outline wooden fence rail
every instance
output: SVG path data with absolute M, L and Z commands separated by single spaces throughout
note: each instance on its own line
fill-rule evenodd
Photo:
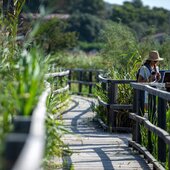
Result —
M 75 93 L 79 95 L 87 95 L 92 96 L 94 91 L 93 90 L 93 89 L 98 81 L 98 75 L 104 70 L 87 69 L 75 68 L 73 69 L 69 69 L 70 73 L 69 74 L 69 82 L 68 80 L 70 91 L 72 91 L 72 93 Z M 83 87 L 87 87 L 86 88 L 84 91 Z
M 51 86 L 52 94 L 56 96 L 57 95 L 62 95 L 60 94 L 64 95 L 66 93 L 70 94 L 69 93 L 69 85 L 68 83 L 69 79 L 68 81 L 70 71 L 68 70 L 63 70 L 63 71 L 52 73 L 46 74 L 46 76 L 45 76 L 48 81 L 49 79 L 49 82 L 53 82 L 50 84 L 52 84 Z M 69 100 L 70 99 L 65 99 L 67 100 L 61 101 L 59 104 L 58 102 L 56 108 L 58 109 L 64 106 Z
M 13 166 L 13 170 L 35 170 L 40 169 L 44 152 L 45 144 L 45 127 L 46 109 L 46 99 L 50 91 L 49 87 L 42 95 L 36 108 L 34 111 L 34 112 L 31 119 L 30 130 L 26 141 L 21 153 L 20 154 L 14 167 Z
M 168 104 L 170 100 L 170 93 L 165 90 L 165 84 L 161 83 L 142 84 L 138 83 L 131 83 L 135 91 L 134 95 L 135 101 L 134 106 L 134 113 L 130 113 L 130 118 L 134 120 L 136 122 L 135 125 L 133 139 L 135 141 L 129 141 L 129 146 L 133 147 L 139 151 L 145 153 L 145 157 L 148 158 L 149 161 L 153 163 L 155 168 L 158 169 L 164 169 L 164 168 L 159 162 L 163 163 L 165 165 L 166 160 L 167 156 L 167 150 L 169 155 L 168 160 L 168 165 L 170 170 L 170 134 L 166 131 L 167 129 L 166 124 L 167 112 L 169 108 Z M 147 129 L 147 133 L 146 136 L 142 136 L 141 125 L 142 125 Z M 158 137 L 157 143 L 153 143 L 152 138 L 152 134 L 154 134 Z M 147 145 L 146 148 L 145 148 L 140 145 L 143 145 L 142 140 L 143 137 L 145 137 Z M 157 162 L 155 159 L 150 159 L 153 153 L 158 155 L 154 156 L 158 158 Z M 158 148 L 156 153 L 154 153 L 154 147 Z M 148 95 L 148 100 L 146 101 L 146 95 Z M 146 108 L 146 102 L 148 103 L 148 108 Z M 168 146 L 168 150 L 165 148 Z
M 99 119 L 104 128 L 114 131 L 121 130 L 131 130 L 131 127 L 125 127 L 117 126 L 116 119 L 118 115 L 120 110 L 126 110 L 130 113 L 129 117 L 135 122 L 135 126 L 133 134 L 133 141 L 129 141 L 129 146 L 135 148 L 147 158 L 149 162 L 153 163 L 155 169 L 165 169 L 158 161 L 165 163 L 167 156 L 166 154 L 168 150 L 169 157 L 168 160 L 169 170 L 170 168 L 170 136 L 166 129 L 166 119 L 167 105 L 170 100 L 170 93 L 167 92 L 154 87 L 157 86 L 157 87 L 161 88 L 165 86 L 161 84 L 151 84 L 155 86 L 153 87 L 147 84 L 141 84 L 137 83 L 133 80 L 112 80 L 108 78 L 103 77 L 100 73 L 104 71 L 98 70 L 72 69 L 58 73 L 51 73 L 46 75 L 46 79 L 48 80 L 56 81 L 54 86 L 52 88 L 54 96 L 72 89 L 73 84 L 77 84 L 77 94 L 84 94 L 83 86 L 87 86 L 88 90 L 87 94 L 92 96 L 93 92 L 93 88 L 97 82 L 101 82 L 102 90 L 105 91 L 109 101 L 104 101 L 98 96 L 99 105 L 105 107 L 107 120 L 106 125 Z M 31 118 L 34 122 L 31 126 L 29 133 L 30 134 L 26 137 L 26 141 L 21 153 L 18 158 L 12 170 L 35 170 L 40 169 L 40 165 L 42 161 L 44 148 L 45 144 L 45 126 L 44 121 L 46 110 L 45 102 L 47 97 L 49 93 L 49 85 L 48 89 L 44 92 L 42 97 L 34 112 L 34 116 Z M 131 84 L 134 89 L 134 99 L 133 103 L 128 103 L 122 104 L 118 102 L 119 86 L 125 84 L 129 85 Z M 144 117 L 145 113 L 144 102 L 145 96 L 145 92 L 149 93 L 148 94 L 148 114 L 152 114 L 152 117 L 156 115 L 157 120 L 156 124 L 152 122 L 150 117 Z M 151 140 L 152 132 L 158 137 L 157 143 L 158 149 L 158 160 L 155 159 L 152 154 L 153 152 L 153 144 Z M 141 125 L 147 129 L 147 144 L 146 148 L 142 146 L 142 142 Z M 67 80 L 62 80 L 65 76 Z M 165 147 L 168 146 L 169 150 Z
M 7 135 L 5 147 L 5 152 L 4 169 L 7 170 L 35 170 L 42 169 L 41 165 L 44 156 L 44 152 L 46 140 L 46 130 L 45 132 L 46 127 L 45 123 L 46 115 L 46 101 L 47 97 L 50 93 L 50 92 L 54 94 L 54 95 L 58 95 L 59 93 L 63 93 L 69 89 L 69 88 L 68 84 L 63 83 L 63 87 L 61 87 L 61 83 L 59 83 L 59 85 L 60 89 L 51 88 L 51 84 L 46 81 L 46 90 L 45 90 L 40 98 L 38 103 L 32 114 L 32 116 L 28 117 L 23 117 L 25 118 L 18 117 L 14 119 L 14 131 Z M 65 72 L 54 73 L 50 73 L 45 76 L 46 80 L 51 79 L 53 78 L 52 83 L 54 79 L 61 78 L 68 77 L 69 73 L 69 71 L 63 71 Z M 61 102 L 58 107 L 59 107 L 63 106 Z
M 156 169 L 165 169 L 159 162 L 165 162 L 166 156 L 166 145 L 169 145 L 169 141 L 170 139 L 169 134 L 166 130 L 166 115 L 167 103 L 170 99 L 168 92 L 157 89 L 159 88 L 154 88 L 149 85 L 136 83 L 134 80 L 114 80 L 104 77 L 99 74 L 103 71 L 99 70 L 94 70 L 74 69 L 70 69 L 69 78 L 68 84 L 71 90 L 73 84 L 77 84 L 78 89 L 77 94 L 83 94 L 83 85 L 87 86 L 89 90 L 87 91 L 90 96 L 92 93 L 92 87 L 98 82 L 100 82 L 103 91 L 108 96 L 108 101 L 104 101 L 98 96 L 99 105 L 105 108 L 105 113 L 107 119 L 105 124 L 101 119 L 99 121 L 104 128 L 110 130 L 114 131 L 121 130 L 129 130 L 134 129 L 133 136 L 134 141 L 129 141 L 129 146 L 135 148 L 146 157 L 149 161 L 153 163 Z M 133 102 L 124 104 L 118 103 L 119 85 L 132 84 L 132 87 L 135 89 Z M 125 127 L 117 126 L 116 119 L 118 115 L 120 110 L 126 110 L 129 112 L 131 112 L 129 118 L 135 121 L 135 129 L 130 127 Z M 153 124 L 150 120 L 142 117 L 142 113 L 144 116 L 144 101 L 145 91 L 147 91 L 149 95 L 149 104 L 149 110 L 154 113 L 157 112 L 158 114 L 158 118 L 157 125 Z M 153 149 L 151 138 L 152 134 L 153 133 L 158 136 L 158 162 L 152 155 Z M 141 125 L 148 129 L 148 134 L 147 140 L 148 138 L 147 144 L 148 143 L 147 149 L 141 146 Z M 160 88 L 166 87 L 160 83 L 156 84 L 153 84 Z
M 133 109 L 133 107 L 132 102 L 130 105 L 129 103 L 125 104 L 118 103 L 118 97 L 119 89 L 118 87 L 119 85 L 128 84 L 130 85 L 131 82 L 134 82 L 134 80 L 114 80 L 107 78 L 106 78 L 101 75 L 99 75 L 99 81 L 101 84 L 103 92 L 104 91 L 105 91 L 109 101 L 105 102 L 99 97 L 98 96 L 99 104 L 100 105 L 106 108 L 106 117 L 107 121 L 104 126 L 104 128 L 109 129 L 113 131 L 122 130 L 120 131 L 124 130 L 128 131 L 132 129 L 129 127 L 122 127 L 117 125 L 116 120 L 120 110 L 125 110 L 129 111 Z M 99 120 L 100 122 L 102 121 L 100 120 Z

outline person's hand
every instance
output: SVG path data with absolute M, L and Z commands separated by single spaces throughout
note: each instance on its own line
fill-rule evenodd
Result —
M 158 71 L 156 74 L 156 79 L 158 82 L 161 78 L 161 75 Z
M 149 82 L 158 81 L 161 79 L 161 74 L 159 72 L 155 72 L 151 74 L 149 78 Z
M 149 77 L 149 82 L 151 82 L 155 81 L 156 75 L 156 73 L 152 73 Z

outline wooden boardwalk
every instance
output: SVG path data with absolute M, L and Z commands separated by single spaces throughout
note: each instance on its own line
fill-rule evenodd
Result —
M 131 137 L 131 134 L 115 133 L 104 132 L 97 122 L 93 121 L 94 115 L 90 108 L 91 104 L 93 100 L 92 99 L 79 96 L 72 96 L 72 103 L 68 111 L 63 114 L 63 118 L 65 126 L 73 133 L 67 134 L 63 138 L 64 142 L 69 145 L 70 150 L 71 148 L 72 154 L 67 160 L 69 167 L 64 169 L 68 169 L 77 170 L 115 170 L 119 169 L 124 170 L 137 170 L 141 169 L 146 170 L 152 169 L 152 165 L 148 165 L 142 156 L 128 147 L 128 141 Z

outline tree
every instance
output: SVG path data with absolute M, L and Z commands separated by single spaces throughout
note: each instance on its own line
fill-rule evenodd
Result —
M 75 46 L 77 42 L 76 33 L 74 32 L 68 32 L 67 29 L 68 26 L 66 22 L 64 21 L 59 20 L 55 18 L 54 19 L 43 21 L 43 23 L 41 23 L 38 30 L 35 35 L 34 39 L 34 43 L 35 42 L 41 46 L 48 52 L 54 52 L 58 50 L 63 50 L 71 48 Z
M 101 16 L 103 14 L 105 7 L 104 1 L 102 0 L 72 0 L 71 3 L 72 1 L 71 6 L 72 6 L 71 8 L 71 12 L 73 13 L 78 12 L 83 13 L 87 13 L 89 14 Z
M 122 62 L 121 65 L 121 66 L 124 65 L 124 66 L 126 65 L 128 60 L 127 55 L 127 54 L 132 53 L 136 50 L 137 45 L 137 41 L 131 29 L 124 25 L 120 23 L 118 24 L 114 22 L 109 22 L 106 27 L 101 33 L 100 35 L 101 39 L 105 44 L 103 51 L 105 58 L 113 60 L 111 61 L 114 62 Z M 120 65 L 116 65 L 119 66 L 120 66 Z M 121 59 L 122 57 L 122 61 Z
M 132 3 L 134 7 L 138 8 L 142 8 L 143 6 L 143 4 L 141 0 L 133 0 Z
M 40 0 L 36 0 L 32 1 L 33 0 L 30 0 L 26 1 L 26 3 L 24 7 L 24 8 L 27 12 L 27 10 L 30 12 L 38 12 L 40 4 Z
M 119 24 L 117 23 L 111 22 L 107 24 L 107 26 L 102 32 L 100 36 L 101 37 L 101 41 L 104 42 L 104 46 L 101 53 L 104 59 L 105 66 L 106 65 L 108 65 L 109 71 L 108 75 L 115 79 L 119 78 L 124 79 L 129 78 L 131 77 L 128 77 L 133 75 L 133 78 L 136 74 L 136 65 L 138 61 L 139 57 L 138 42 L 135 37 L 132 31 L 126 26 L 120 23 Z
M 90 14 L 76 13 L 78 14 L 71 15 L 73 16 L 69 19 L 70 29 L 68 30 L 77 32 L 79 36 L 79 40 L 82 41 L 92 42 L 98 38 L 100 32 L 104 26 L 104 22 L 96 16 L 94 16 Z
M 128 26 L 134 30 L 138 36 L 139 39 L 147 35 L 162 32 L 169 32 L 170 30 L 170 22 L 169 20 L 170 16 L 169 11 L 162 8 L 155 8 L 151 9 L 147 6 L 143 6 L 142 1 L 140 0 L 134 0 L 131 2 L 123 2 L 125 3 L 121 6 L 122 5 L 117 5 L 113 6 L 113 9 L 111 19 L 112 20 L 115 22 L 120 22 Z

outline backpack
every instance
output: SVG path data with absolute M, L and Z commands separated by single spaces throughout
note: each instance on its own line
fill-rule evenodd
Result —
M 143 65 L 147 67 L 151 74 L 152 71 L 151 68 L 149 64 L 143 64 L 142 67 Z M 137 81 L 139 76 L 140 70 L 140 68 L 139 68 L 136 75 L 136 79 Z

